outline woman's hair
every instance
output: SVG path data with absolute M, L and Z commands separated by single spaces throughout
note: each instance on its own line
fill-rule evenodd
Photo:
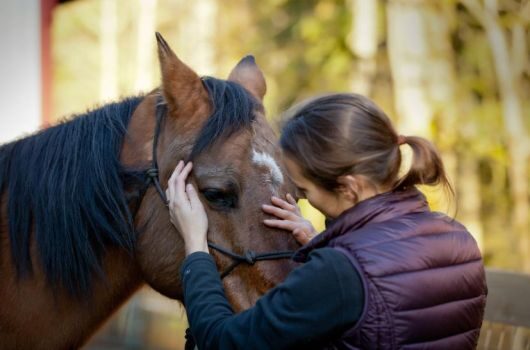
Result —
M 285 154 L 299 165 L 304 176 L 328 191 L 335 191 L 340 185 L 337 181 L 340 176 L 348 174 L 365 176 L 376 186 L 388 189 L 402 188 L 419 184 L 432 185 L 441 184 L 452 193 L 453 192 L 445 173 L 441 157 L 431 142 L 423 138 L 414 136 L 398 136 L 387 115 L 369 99 L 357 94 L 330 94 L 305 101 L 286 112 L 287 121 L 285 122 L 280 140 L 280 144 Z M 409 171 L 399 179 L 398 174 L 401 164 L 401 153 L 399 148 L 402 143 L 408 144 L 413 150 L 412 164 Z

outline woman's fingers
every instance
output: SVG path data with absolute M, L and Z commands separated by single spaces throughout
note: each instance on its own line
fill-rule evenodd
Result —
M 171 176 L 169 181 L 171 182 L 172 181 L 176 178 L 181 171 L 184 165 L 184 163 L 181 159 L 177 164 Z
M 179 201 L 185 201 L 189 202 L 189 200 L 185 190 L 186 183 L 186 179 L 189 174 L 191 171 L 192 167 L 192 163 L 188 162 L 182 169 L 182 171 L 178 174 L 176 182 L 176 195 Z
M 297 203 L 293 196 L 289 193 L 287 193 L 286 198 L 288 203 L 290 203 L 290 204 L 295 206 L 296 207 L 297 207 Z
M 282 199 L 275 196 L 271 197 L 271 202 L 278 207 L 290 211 L 295 212 L 297 208 L 296 205 L 291 204 L 287 202 Z
M 178 206 L 184 203 L 190 204 L 189 200 L 188 195 L 185 188 L 186 184 L 186 180 L 188 176 L 192 169 L 193 164 L 189 161 L 186 165 L 182 160 L 179 161 L 168 182 L 168 189 L 165 191 L 171 206 Z
M 170 184 L 176 183 L 175 181 L 182 170 L 184 163 L 182 160 L 180 160 L 174 170 L 168 182 Z
M 266 226 L 282 229 L 289 231 L 293 231 L 297 227 L 296 223 L 291 221 L 285 220 L 270 219 L 266 219 L 263 221 Z
M 294 212 L 299 216 L 301 216 L 301 212 L 300 207 L 299 207 L 297 202 L 293 196 L 289 193 L 286 196 L 287 201 L 292 205 L 295 207 Z
M 193 165 L 191 161 L 187 163 L 186 164 L 182 170 L 182 171 L 180 175 L 182 178 L 183 176 L 185 180 L 191 171 L 193 166 Z
M 264 204 L 266 205 L 262 205 L 262 209 L 267 213 L 275 216 L 282 219 L 287 220 L 287 219 L 295 221 L 295 220 L 300 219 L 291 211 L 287 210 L 277 207 Z
M 191 183 L 186 186 L 186 192 L 188 196 L 191 206 L 192 209 L 194 210 L 202 206 L 202 204 L 194 187 Z
M 170 203 L 170 205 L 176 205 L 175 200 L 176 180 L 181 171 L 184 164 L 182 160 L 180 161 L 179 161 L 170 178 L 168 181 L 168 187 L 166 191 L 166 196 L 168 199 Z
M 299 228 L 296 228 L 292 233 L 295 238 L 299 243 L 303 245 L 310 241 L 311 239 L 307 233 L 303 230 Z

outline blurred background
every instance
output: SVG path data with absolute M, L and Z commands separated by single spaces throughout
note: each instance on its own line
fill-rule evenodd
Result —
M 3 0 L 0 4 L 0 77 L 0 143 L 19 137 L 61 119 L 122 97 L 146 92 L 160 84 L 154 32 L 160 31 L 177 54 L 200 75 L 210 75 L 224 78 L 241 57 L 249 53 L 255 56 L 267 79 L 268 88 L 265 103 L 270 121 L 274 123 L 285 109 L 306 97 L 327 92 L 351 91 L 370 96 L 390 115 L 401 134 L 423 136 L 432 139 L 441 152 L 456 192 L 456 203 L 452 203 L 438 190 L 425 189 L 433 208 L 454 216 L 468 227 L 480 245 L 487 266 L 530 274 L 530 1 L 519 0 L 197 0 Z M 160 297 L 154 291 L 144 290 L 116 315 L 87 348 L 118 348 L 126 342 L 128 348 L 182 349 L 186 315 L 179 304 Z M 304 202 L 304 212 L 322 229 L 322 218 Z

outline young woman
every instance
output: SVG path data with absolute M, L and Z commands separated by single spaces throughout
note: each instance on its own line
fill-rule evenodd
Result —
M 235 316 L 226 300 L 215 264 L 208 252 L 206 237 L 208 222 L 204 209 L 193 186 L 184 184 L 193 164 L 179 163 L 169 183 L 168 193 L 172 220 L 184 239 L 187 257 L 182 267 L 184 297 L 190 327 L 200 349 L 326 349 L 475 349 L 485 308 L 486 290 L 483 262 L 476 243 L 464 226 L 443 214 L 430 211 L 424 195 L 414 186 L 442 184 L 450 189 L 439 154 L 430 142 L 420 137 L 398 135 L 386 114 L 367 98 L 353 94 L 334 94 L 313 99 L 292 110 L 292 115 L 283 128 L 280 142 L 289 176 L 311 204 L 328 218 L 327 229 L 318 236 L 300 213 L 292 196 L 272 199 L 272 205 L 264 205 L 262 210 L 278 218 L 264 221 L 265 225 L 289 230 L 302 245 L 293 258 L 305 264 L 292 271 L 284 282 L 268 292 L 250 309 Z M 412 167 L 401 178 L 398 174 L 401 164 L 400 147 L 405 143 L 413 149 Z

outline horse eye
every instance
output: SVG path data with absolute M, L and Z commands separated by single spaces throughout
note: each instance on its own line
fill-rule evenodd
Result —
M 208 189 L 200 190 L 206 200 L 213 206 L 220 209 L 233 209 L 237 207 L 237 195 L 232 192 L 227 192 L 222 190 L 209 188 Z

